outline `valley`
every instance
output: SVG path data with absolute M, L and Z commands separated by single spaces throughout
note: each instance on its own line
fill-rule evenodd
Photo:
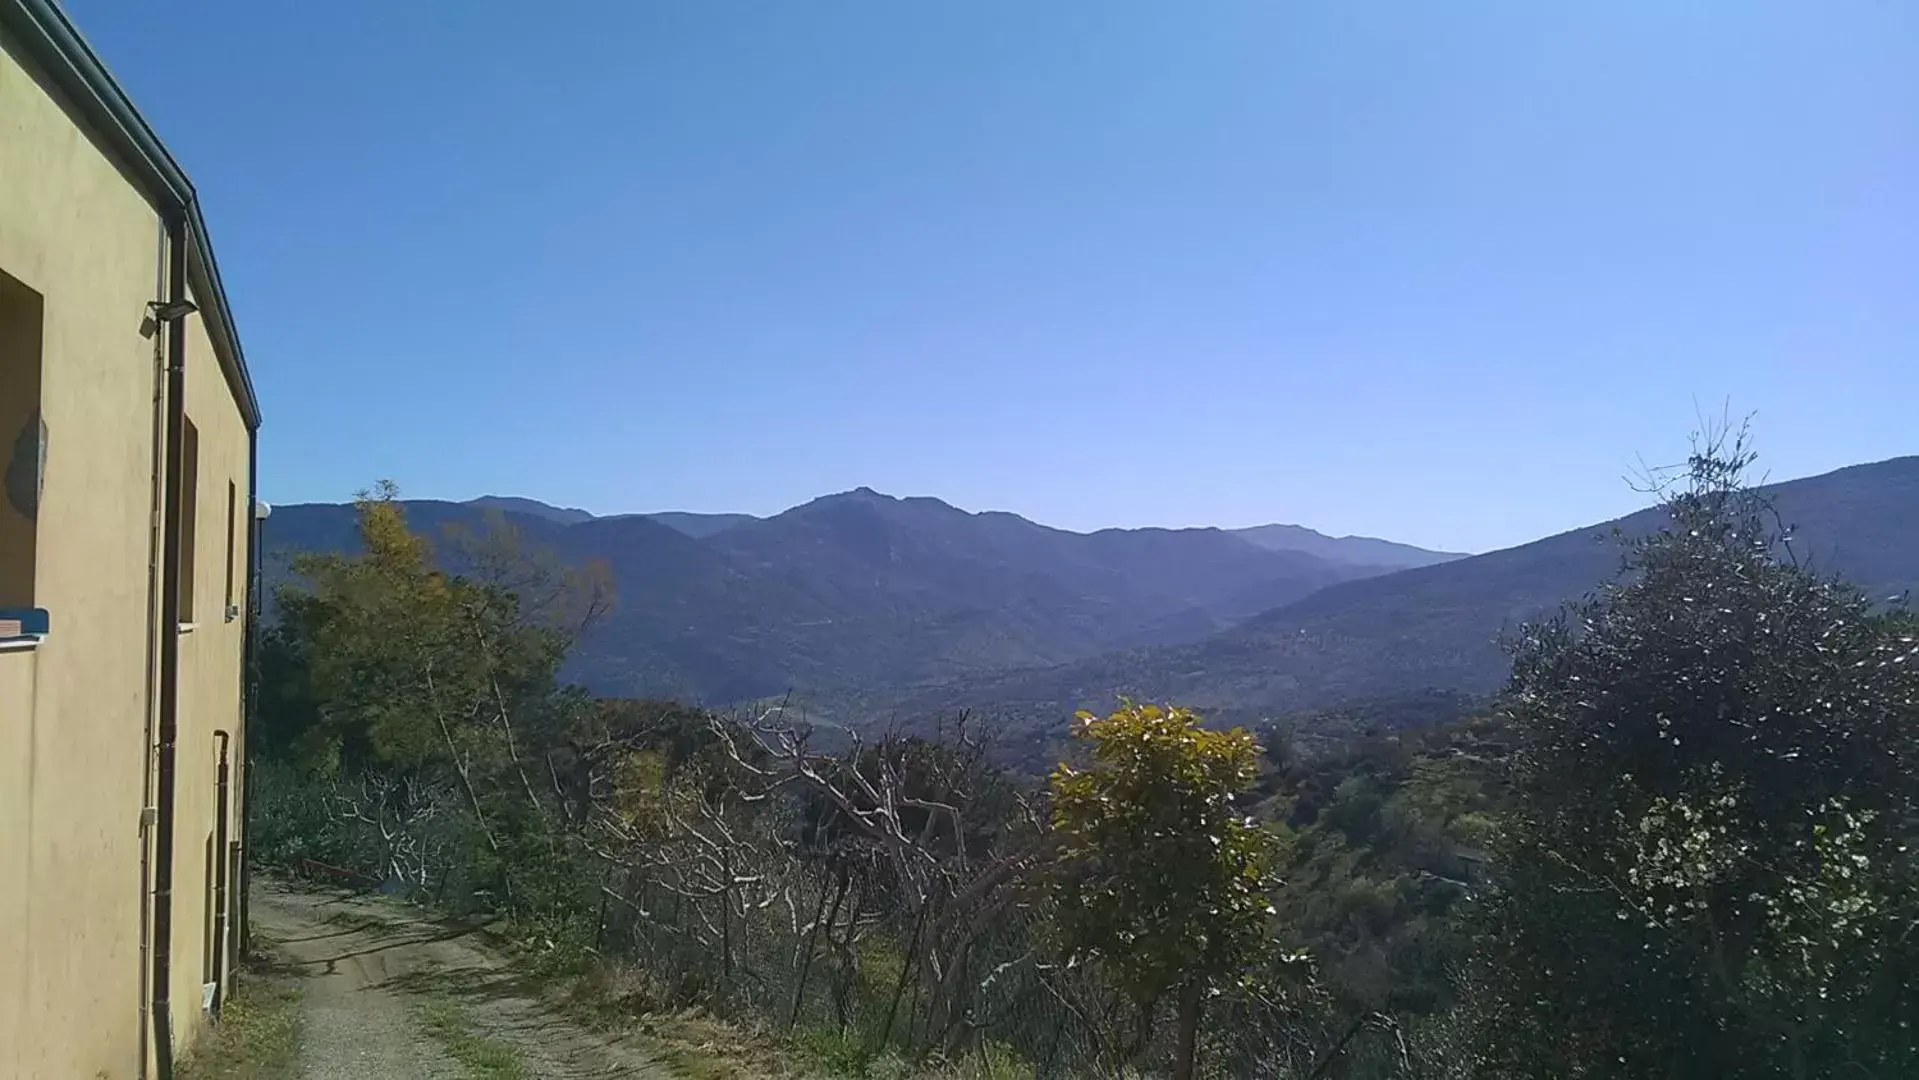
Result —
M 401 503 L 389 486 L 351 507 L 292 508 L 311 537 L 263 647 L 257 861 L 296 875 L 352 878 L 462 916 L 498 912 L 537 993 L 620 1030 L 639 1022 L 643 1057 L 697 1007 L 753 1033 L 747 1058 L 712 1075 L 992 1080 L 1019 1075 L 1122 1075 L 1132 1061 L 1172 1062 L 1175 1075 L 1307 1077 L 1642 1075 L 1775 1075 L 1797 1055 L 1903 1076 L 1915 1059 L 1907 1030 L 1914 816 L 1912 530 L 1919 515 L 1919 458 L 1900 458 L 1752 489 L 1741 482 L 1749 450 L 1702 451 L 1657 508 L 1495 552 L 1459 559 L 1362 544 L 1408 568 L 1267 547 L 1223 530 L 1112 530 L 1084 535 L 861 488 L 763 519 L 595 517 L 528 504 Z M 600 563 L 622 605 L 582 636 L 553 596 L 598 594 L 565 564 Z M 634 656 L 685 682 L 745 662 L 766 693 L 740 677 L 703 701 L 635 669 Z M 1766 996 L 1835 1017 L 1783 1041 Z M 716 1048 L 705 1042 L 673 1061 L 709 1072 Z M 535 1039 L 499 1049 L 532 1059 L 557 1047 Z M 1735 961 L 1714 946 L 1720 926 L 1740 935 Z

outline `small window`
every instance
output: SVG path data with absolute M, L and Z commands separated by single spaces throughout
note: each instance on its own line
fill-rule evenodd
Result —
M 236 546 L 236 521 L 237 487 L 230 480 L 227 486 L 226 521 L 226 551 L 224 601 L 223 610 L 225 619 L 230 622 L 236 617 L 234 581 Z
M 179 577 L 179 621 L 183 624 L 195 623 L 195 594 L 196 534 L 198 474 L 198 442 L 197 429 L 189 419 L 184 421 L 179 499 L 180 503 L 181 539 Z
M 0 480 L 0 608 L 33 608 L 36 565 L 37 519 L 44 487 L 48 432 L 40 407 L 43 318 L 43 301 L 39 294 L 0 271 L 0 469 L 5 470 Z

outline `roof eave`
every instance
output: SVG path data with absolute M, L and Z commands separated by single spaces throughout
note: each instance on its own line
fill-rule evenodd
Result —
M 260 427 L 259 406 L 193 185 L 98 57 L 54 0 L 0 0 L 0 23 L 68 97 L 70 102 L 164 217 L 184 219 L 190 237 L 189 276 L 215 346 L 214 351 L 230 383 L 249 430 Z

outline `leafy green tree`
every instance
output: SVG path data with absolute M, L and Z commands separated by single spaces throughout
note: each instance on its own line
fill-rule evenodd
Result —
M 481 846 L 472 859 L 486 890 L 506 895 L 545 887 L 553 875 L 528 869 L 517 887 L 507 869 L 536 853 L 555 854 L 564 809 L 550 752 L 589 709 L 583 695 L 562 689 L 555 678 L 568 646 L 605 601 L 595 578 L 577 576 L 522 548 L 509 529 L 455 539 L 470 576 L 445 572 L 427 540 L 409 529 L 394 485 L 386 483 L 356 500 L 360 553 L 306 555 L 294 560 L 297 582 L 276 595 L 279 617 L 263 648 L 263 755 L 292 761 L 309 774 L 340 781 L 339 790 L 378 791 L 382 804 L 398 791 L 410 805 L 372 807 L 383 823 L 389 809 L 405 820 L 419 819 L 417 799 L 454 791 Z M 370 808 L 346 798 L 348 812 L 366 815 Z
M 1475 721 L 1360 740 L 1340 749 L 1283 765 L 1270 783 L 1271 797 L 1254 807 L 1256 814 L 1285 821 L 1285 884 L 1275 896 L 1285 946 L 1308 953 L 1338 1016 L 1331 1018 L 1335 1031 L 1368 1014 L 1389 1013 L 1409 1018 L 1445 1010 L 1452 1005 L 1451 973 L 1470 945 L 1454 921 L 1481 886 L 1479 866 L 1500 792 L 1493 780 L 1500 735 L 1488 720 Z
M 1261 751 L 1252 735 L 1242 729 L 1208 731 L 1188 709 L 1127 704 L 1103 719 L 1081 712 L 1073 733 L 1091 746 L 1091 766 L 1082 771 L 1063 764 L 1052 774 L 1053 822 L 1061 841 L 1062 871 L 1055 897 L 1059 927 L 1073 958 L 1094 958 L 1113 975 L 1138 1008 L 1143 1036 L 1159 1002 L 1173 994 L 1179 1003 L 1175 1076 L 1193 1077 L 1203 1002 L 1221 983 L 1248 973 L 1269 949 L 1274 837 L 1234 805 L 1255 780 Z
M 1919 873 L 1919 649 L 1905 617 L 1880 615 L 1859 591 L 1797 565 L 1765 505 L 1740 483 L 1751 457 L 1742 440 L 1694 454 L 1687 486 L 1668 497 L 1669 524 L 1629 547 L 1621 577 L 1591 601 L 1532 631 L 1520 642 L 1505 710 L 1514 741 L 1511 808 L 1499 847 L 1502 887 L 1487 907 L 1486 964 L 1473 976 L 1482 1074 L 1502 1076 L 1821 1077 L 1919 1075 Z

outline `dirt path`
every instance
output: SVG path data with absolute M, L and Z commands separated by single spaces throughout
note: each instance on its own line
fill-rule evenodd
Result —
M 679 1075 L 641 1049 L 593 1032 L 560 1017 L 527 994 L 517 974 L 471 930 L 435 922 L 406 907 L 375 897 L 295 890 L 265 882 L 253 894 L 250 917 L 275 950 L 302 974 L 300 1077 L 306 1080 L 490 1080 L 503 1077 L 533 1080 L 679 1080 Z

